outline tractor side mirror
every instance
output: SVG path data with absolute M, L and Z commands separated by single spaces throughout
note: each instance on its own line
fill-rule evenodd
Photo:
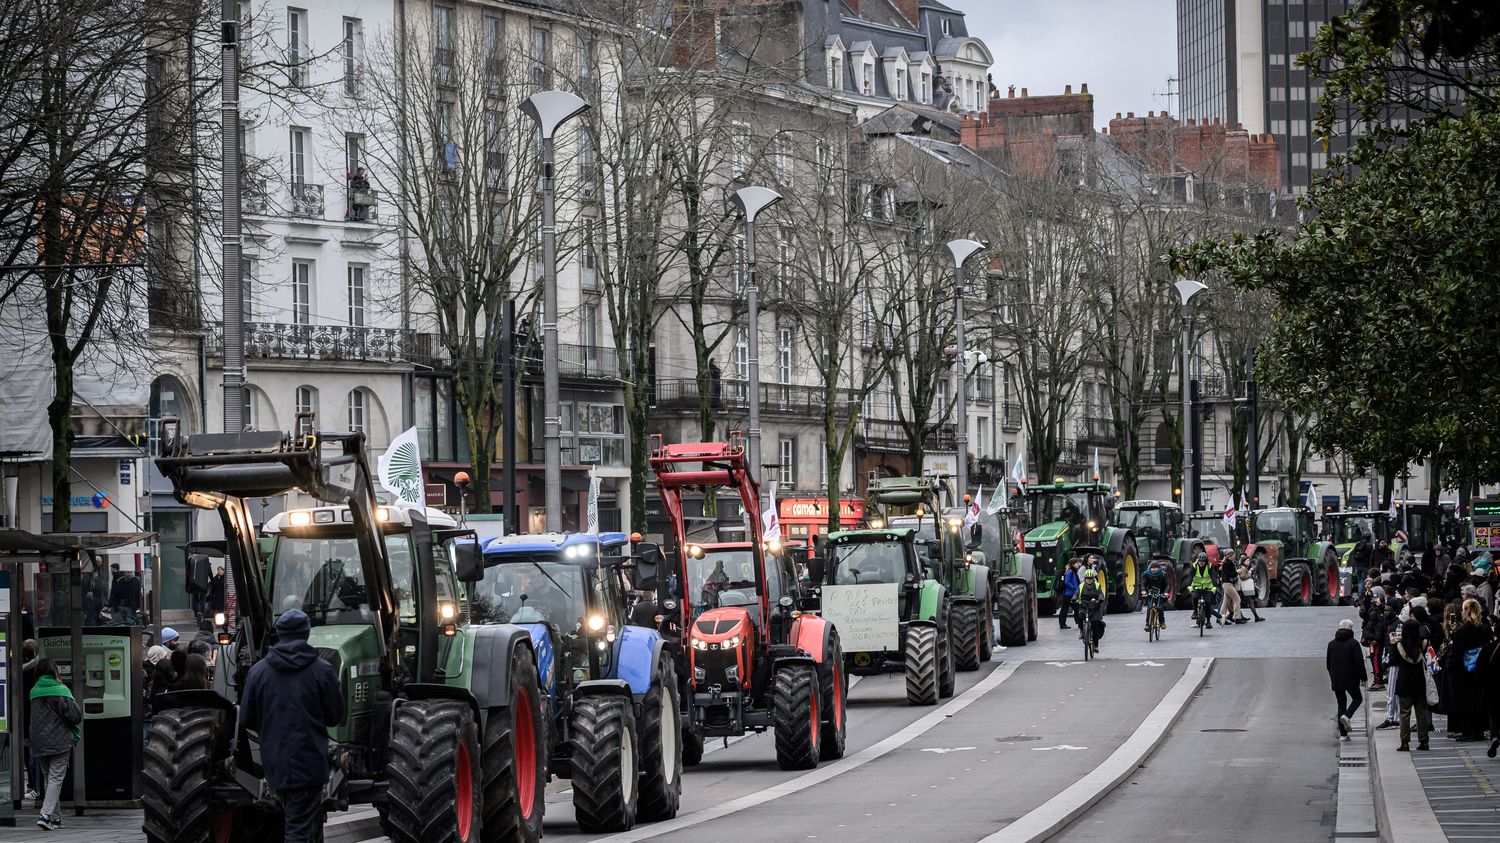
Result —
M 664 555 L 657 544 L 650 542 L 638 542 L 635 546 L 636 552 L 632 558 L 637 588 L 641 588 L 643 583 L 655 583 L 659 576 L 660 563 L 664 560 Z
M 809 556 L 806 565 L 806 569 L 808 573 L 809 579 L 814 586 L 819 586 L 824 584 L 824 579 L 826 572 L 826 567 L 825 560 L 820 556 Z
M 470 583 L 482 580 L 484 575 L 483 555 L 477 540 L 458 539 L 448 543 L 448 548 L 458 579 L 462 582 Z

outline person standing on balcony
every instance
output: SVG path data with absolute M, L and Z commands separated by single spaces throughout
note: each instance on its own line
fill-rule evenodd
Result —
M 349 196 L 349 206 L 346 216 L 347 221 L 366 221 L 367 207 L 373 203 L 370 195 L 371 187 L 363 167 L 356 167 L 354 171 L 347 176 L 347 185 Z
M 710 359 L 709 364 L 709 378 L 710 386 L 711 406 L 716 409 L 720 407 L 722 394 L 722 372 L 716 360 Z

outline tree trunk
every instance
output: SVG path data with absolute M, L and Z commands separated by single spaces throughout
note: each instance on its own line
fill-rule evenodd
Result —
M 56 348 L 58 340 L 54 337 L 54 379 L 55 395 L 48 407 L 48 417 L 52 435 L 52 496 L 53 504 L 51 532 L 69 532 L 71 528 L 71 450 L 74 437 L 71 421 L 71 408 L 74 392 L 73 373 L 66 354 Z
M 1424 521 L 1424 545 L 1428 548 L 1429 560 L 1438 558 L 1433 552 L 1437 546 L 1442 515 L 1440 506 L 1441 464 L 1438 454 L 1434 454 L 1428 463 L 1428 478 L 1429 482 L 1428 501 L 1428 516 Z M 1426 566 L 1432 573 L 1440 575 L 1444 572 L 1436 570 L 1434 563 Z

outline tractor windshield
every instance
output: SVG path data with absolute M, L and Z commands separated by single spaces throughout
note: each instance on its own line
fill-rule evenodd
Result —
M 728 606 L 753 606 L 757 604 L 757 584 L 753 554 L 749 548 L 732 549 L 706 549 L 703 558 L 689 560 L 689 595 L 695 600 L 695 609 L 704 610 Z
M 566 634 L 579 630 L 587 613 L 589 581 L 584 577 L 583 568 L 577 564 L 556 561 L 546 556 L 509 556 L 502 563 L 486 566 L 483 579 L 469 587 L 471 619 L 472 623 L 550 623 Z
M 1130 530 L 1136 535 L 1158 540 L 1164 538 L 1165 533 L 1162 515 L 1163 511 L 1154 507 L 1145 508 L 1119 508 L 1114 511 L 1111 524 Z
M 313 625 L 363 623 L 372 622 L 357 542 L 352 536 L 292 536 L 284 534 L 278 537 L 275 546 L 271 592 L 273 611 L 279 613 L 295 608 L 305 611 Z M 410 595 L 412 560 L 407 534 L 386 536 L 393 586 L 403 617 L 415 617 Z
M 1255 542 L 1278 541 L 1285 545 L 1293 545 L 1296 534 L 1296 512 L 1289 510 L 1271 510 L 1255 513 L 1252 526 Z
M 1329 516 L 1331 523 L 1332 541 L 1336 544 L 1356 543 L 1362 535 L 1370 535 L 1372 542 L 1389 538 L 1389 519 L 1383 514 L 1367 514 L 1365 515 L 1343 515 Z
M 1233 545 L 1228 526 L 1221 516 L 1216 515 L 1209 517 L 1195 517 L 1190 519 L 1189 524 L 1190 536 L 1214 543 L 1221 548 L 1231 548 Z
M 1039 492 L 1032 497 L 1032 524 L 1037 525 L 1061 521 L 1077 527 L 1085 523 L 1089 513 L 1089 496 L 1086 491 L 1064 492 Z
M 907 555 L 903 542 L 892 539 L 878 541 L 842 543 L 835 545 L 832 584 L 899 584 L 905 581 Z

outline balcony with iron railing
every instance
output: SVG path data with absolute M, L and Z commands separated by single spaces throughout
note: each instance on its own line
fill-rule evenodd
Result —
M 320 184 L 312 184 L 301 182 L 293 182 L 289 185 L 290 205 L 288 209 L 289 216 L 317 219 L 322 219 L 324 211 L 324 186 Z
M 1016 402 L 1006 401 L 1002 403 L 1001 423 L 1002 429 L 1007 432 L 1019 432 L 1022 427 L 1022 411 L 1020 405 Z
M 765 413 L 780 413 L 805 417 L 820 417 L 826 404 L 823 387 L 762 382 L 760 386 L 761 410 Z M 698 411 L 702 392 L 696 379 L 661 379 L 656 384 L 656 406 L 663 411 Z M 738 380 L 724 379 L 715 384 L 711 382 L 710 395 L 712 406 L 719 409 L 749 410 L 749 383 Z M 834 407 L 840 414 L 847 414 L 855 404 L 855 396 L 852 390 L 839 390 Z
M 1078 441 L 1081 445 L 1108 447 L 1113 447 L 1115 443 L 1113 422 L 1110 418 L 1092 417 L 1084 417 L 1076 420 L 1076 430 Z
M 367 181 L 362 188 L 352 180 L 346 190 L 346 196 L 345 221 L 373 223 L 379 221 L 379 192 L 369 189 Z
M 856 443 L 867 450 L 905 452 L 909 450 L 911 439 L 906 428 L 898 420 L 863 418 L 860 421 L 859 434 Z M 934 432 L 928 432 L 923 450 L 932 451 L 956 451 L 956 433 L 951 425 L 942 425 Z
M 392 328 L 362 327 L 332 325 L 249 322 L 245 324 L 245 346 L 247 358 L 266 359 L 398 363 L 409 360 L 413 344 L 413 332 Z M 222 323 L 214 323 L 207 341 L 207 352 L 213 355 L 223 355 Z

